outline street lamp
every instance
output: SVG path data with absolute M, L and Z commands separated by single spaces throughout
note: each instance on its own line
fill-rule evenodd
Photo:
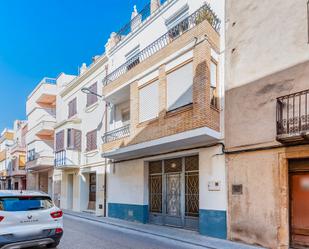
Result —
M 80 90 L 84 93 L 87 94 L 91 94 L 96 96 L 100 98 L 103 98 L 103 96 L 98 94 L 97 93 L 92 91 L 91 89 L 87 87 L 84 87 Z

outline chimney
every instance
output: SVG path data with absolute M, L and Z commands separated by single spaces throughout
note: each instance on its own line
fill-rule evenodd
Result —
M 81 67 L 80 66 L 80 70 L 79 74 L 82 75 L 84 72 L 85 74 L 85 72 L 87 69 L 86 63 L 83 63 Z
M 151 0 L 151 7 L 150 5 L 151 10 L 151 14 L 153 14 L 160 6 L 160 0 Z

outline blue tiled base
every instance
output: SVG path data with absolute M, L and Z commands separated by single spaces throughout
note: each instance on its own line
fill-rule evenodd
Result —
M 130 221 L 145 223 L 149 222 L 148 221 L 148 205 L 138 205 L 126 204 L 112 203 L 108 203 L 108 216 L 114 218 L 122 219 Z
M 222 239 L 226 239 L 227 237 L 227 224 L 226 211 L 212 210 L 206 210 L 200 209 L 199 212 L 199 228 L 200 234 L 208 236 Z

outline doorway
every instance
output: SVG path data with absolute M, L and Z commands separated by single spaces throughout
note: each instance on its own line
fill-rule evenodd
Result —
M 289 165 L 289 173 L 290 195 L 290 243 L 292 248 L 302 249 L 309 247 L 309 160 L 300 159 L 302 160 L 292 160 Z
M 67 209 L 72 210 L 73 210 L 73 180 L 74 182 L 73 178 L 73 174 L 68 174 L 67 192 Z
M 199 171 L 198 156 L 189 156 L 187 157 L 176 158 L 150 162 L 149 163 L 149 202 L 150 222 L 156 224 L 179 227 L 195 230 L 198 230 L 199 206 Z
M 96 206 L 96 173 L 90 173 L 89 176 L 89 200 L 88 209 L 91 210 L 95 210 Z

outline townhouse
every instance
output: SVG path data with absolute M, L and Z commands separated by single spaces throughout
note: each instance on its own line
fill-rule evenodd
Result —
M 101 95 L 103 86 L 101 82 L 106 75 L 107 58 L 104 56 L 94 56 L 92 64 L 87 67 L 85 63 L 80 69 L 80 74 L 72 80 L 64 84 L 62 81 L 57 80 L 58 93 L 56 104 L 62 108 L 57 108 L 57 122 L 55 126 L 55 166 L 57 170 L 61 172 L 58 177 L 60 186 L 60 208 L 82 212 L 90 212 L 98 215 L 104 215 L 104 197 L 106 167 L 105 160 L 101 158 L 100 148 L 101 142 L 101 136 L 105 133 L 106 107 Z
M 53 78 L 44 77 L 39 83 L 29 96 L 28 96 L 26 104 L 26 112 L 28 123 L 28 131 L 26 136 L 27 152 L 27 158 L 26 167 L 28 172 L 27 177 L 27 189 L 33 189 L 42 191 L 52 195 L 54 156 L 53 151 L 54 127 L 56 115 L 56 93 L 57 95 L 56 80 Z
M 225 131 L 229 187 L 229 225 L 228 238 L 235 240 L 264 246 L 268 248 L 309 248 L 309 156 L 308 137 L 309 86 L 308 3 L 302 0 L 288 1 L 250 1 L 227 1 L 226 64 L 226 90 L 225 99 L 226 127 Z
M 10 146 L 12 146 L 14 142 L 14 134 L 13 130 L 8 129 L 4 129 L 1 133 L 0 138 L 0 189 L 8 189 L 10 184 L 9 185 L 8 178 L 8 173 L 9 159 L 10 155 L 9 150 Z
M 191 1 L 179 0 L 159 1 L 153 0 L 139 12 L 134 8 L 131 21 L 118 32 L 112 34 L 106 46 L 106 54 L 108 58 L 107 75 L 103 79 L 103 95 L 107 105 L 106 131 L 103 136 L 102 157 L 107 159 L 106 212 L 109 217 L 118 218 L 133 221 L 180 227 L 199 231 L 201 234 L 226 239 L 227 188 L 226 183 L 225 160 L 222 141 L 223 137 L 223 99 L 221 93 L 223 86 L 222 78 L 223 72 L 220 42 L 220 20 L 211 8 L 220 9 L 220 4 L 211 6 L 203 1 Z
M 13 132 L 13 143 L 8 149 L 9 155 L 8 159 L 7 180 L 8 183 L 7 186 L 8 189 L 19 190 L 26 190 L 26 172 L 25 168 L 26 164 L 26 144 L 25 140 L 27 131 L 27 121 L 16 120 L 14 123 Z
M 54 127 L 56 123 L 56 97 L 58 89 L 56 83 L 58 79 L 45 77 L 40 82 L 28 97 L 26 104 L 26 112 L 28 123 L 28 128 L 26 136 L 27 158 L 26 166 L 27 172 L 27 189 L 39 190 L 47 193 L 52 196 L 56 203 L 59 204 L 59 183 L 56 187 L 56 192 L 54 192 L 54 183 L 56 179 L 57 171 L 54 171 Z M 61 73 L 61 77 L 70 81 L 73 77 Z

